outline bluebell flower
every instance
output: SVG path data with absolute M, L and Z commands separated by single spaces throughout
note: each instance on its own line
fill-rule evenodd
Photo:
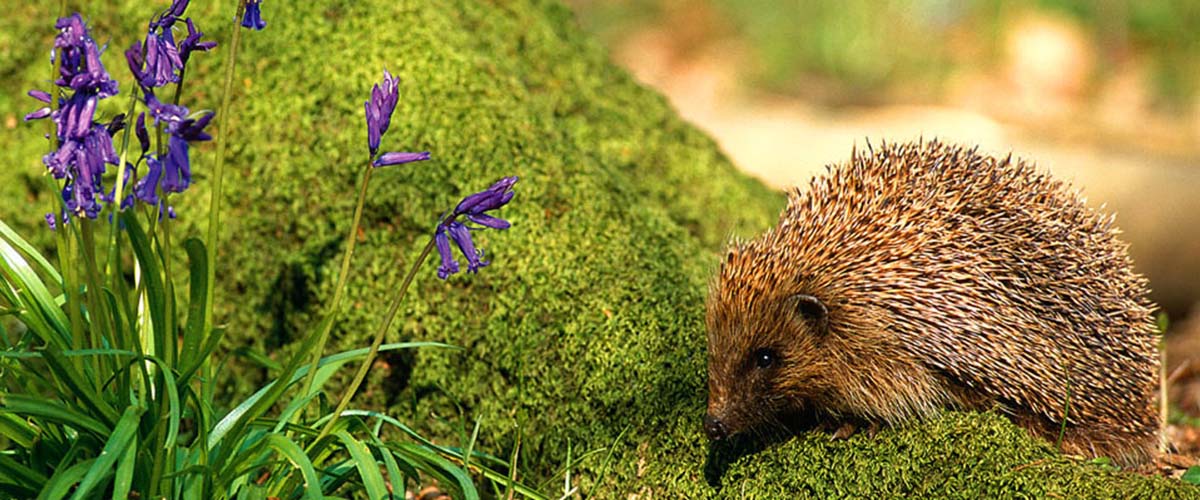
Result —
M 247 0 L 245 4 L 245 8 L 241 24 L 243 27 L 250 28 L 261 31 L 267 25 L 261 16 L 260 5 L 260 0 Z
M 64 181 L 62 197 L 68 213 L 95 218 L 102 208 L 98 201 L 105 198 L 101 182 L 107 164 L 116 165 L 119 161 L 111 139 L 111 131 L 123 127 L 123 117 L 116 118 L 107 125 L 97 122 L 94 117 L 98 101 L 117 94 L 117 82 L 109 76 L 100 59 L 100 49 L 91 37 L 81 16 L 77 13 L 57 20 L 55 26 L 59 31 L 54 43 L 54 57 L 59 63 L 59 77 L 54 83 L 70 91 L 70 95 L 59 99 L 58 108 L 52 111 L 48 105 L 25 116 L 27 120 L 50 118 L 55 122 L 57 150 L 44 156 L 43 162 L 54 177 Z M 30 97 L 49 105 L 53 98 L 49 92 L 29 91 Z
M 484 191 L 470 195 L 462 200 L 456 207 L 451 218 L 455 218 L 459 215 L 465 215 L 468 220 L 484 226 L 496 229 L 505 229 L 509 227 L 509 222 L 491 216 L 485 213 L 503 206 L 509 202 L 514 195 L 512 188 L 518 179 L 515 175 L 501 179 Z
M 56 218 L 55 214 L 51 213 L 47 213 L 45 216 L 45 220 L 48 226 L 52 230 L 57 230 Z
M 137 198 L 143 202 L 150 205 L 159 205 L 158 188 L 159 180 L 162 175 L 162 163 L 154 156 L 150 156 L 146 158 L 147 168 L 146 174 L 140 178 L 134 188 L 134 193 Z
M 60 78 L 54 83 L 63 87 L 69 87 L 76 92 L 96 94 L 98 98 L 106 98 L 118 94 L 118 83 L 109 76 L 100 59 L 100 50 L 90 35 L 80 15 L 76 13 L 69 16 L 60 18 L 54 26 L 61 31 L 55 40 L 55 57 L 59 58 Z
M 467 261 L 467 272 L 475 273 L 481 268 L 487 266 L 491 262 L 483 260 L 484 250 L 475 248 L 470 232 L 487 228 L 496 229 L 506 229 L 512 226 L 509 222 L 486 213 L 499 208 L 510 202 L 514 194 L 512 189 L 518 178 L 513 176 L 503 178 L 485 190 L 466 197 L 456 207 L 438 226 L 435 232 L 435 243 L 441 259 L 441 264 L 438 269 L 438 278 L 445 279 L 459 271 L 459 265 L 452 254 L 450 243 L 451 239 Z M 481 227 L 470 227 L 460 221 L 459 217 L 465 217 L 469 221 Z
M 382 136 L 389 129 L 391 117 L 398 102 L 398 79 L 384 69 L 384 76 L 382 82 L 373 85 L 370 98 L 364 104 L 368 136 L 368 146 L 370 155 L 373 159 L 372 163 L 373 167 L 380 167 L 426 160 L 430 158 L 429 152 L 388 152 L 377 156 Z
M 201 42 L 202 32 L 197 30 L 191 18 L 184 19 L 188 29 L 188 36 L 177 44 L 174 36 L 173 27 L 186 10 L 190 0 L 175 0 L 169 8 L 158 15 L 149 23 L 145 40 L 140 42 L 136 42 L 124 53 L 131 72 L 143 88 L 150 89 L 164 86 L 170 83 L 177 83 L 181 80 L 184 68 L 192 51 L 206 51 L 216 46 L 216 42 Z
M 204 34 L 197 30 L 191 18 L 185 20 L 188 30 L 188 35 L 179 45 L 179 53 L 182 63 L 186 66 L 191 53 L 195 51 L 208 51 L 214 48 L 218 45 L 216 41 L 200 41 Z
M 50 106 L 45 106 L 25 115 L 24 120 L 28 121 L 50 117 L 52 113 Z M 28 91 L 27 95 L 46 104 L 50 104 L 52 101 L 52 96 L 47 92 L 35 89 Z
M 167 28 L 157 30 L 153 29 L 148 32 L 141 48 L 141 55 L 144 62 L 144 67 L 140 72 L 131 66 L 131 70 L 135 75 L 142 86 L 149 88 L 159 87 L 180 81 L 179 71 L 183 68 L 183 63 L 178 52 L 171 29 Z
M 388 71 L 384 69 L 384 77 L 382 82 L 373 86 L 369 100 L 364 103 L 368 132 L 368 144 L 370 154 L 373 158 L 379 149 L 381 137 L 389 128 L 391 116 L 398 101 L 398 79 L 392 76 Z
M 445 280 L 451 275 L 459 272 L 459 265 L 453 257 L 449 240 L 446 233 L 446 225 L 439 224 L 435 233 L 435 241 L 437 249 L 441 259 L 441 264 L 438 269 L 437 274 L 439 278 Z
M 138 140 L 142 157 L 148 153 L 150 146 L 150 140 L 148 131 L 145 125 L 145 112 L 139 114 L 135 126 L 135 134 Z
M 421 152 L 417 153 L 409 152 L 389 152 L 378 156 L 371 164 L 375 167 L 381 167 L 412 162 L 427 160 L 431 157 L 429 152 Z
M 110 137 L 114 136 L 126 127 L 125 118 L 125 113 L 120 113 L 111 119 L 105 126 L 105 128 Z
M 187 108 L 182 106 L 162 103 L 152 94 L 147 94 L 146 101 L 155 122 L 162 125 L 168 141 L 166 154 L 147 156 L 148 171 L 135 187 L 137 198 L 149 204 L 159 204 L 157 190 L 160 186 L 163 192 L 182 193 L 190 186 L 191 179 L 189 142 L 208 141 L 212 137 L 203 130 L 212 120 L 214 113 L 207 112 L 197 117 L 190 116 Z
M 171 6 L 162 12 L 156 19 L 151 21 L 150 26 L 151 29 L 158 28 L 171 28 L 178 19 L 184 14 L 190 3 L 190 0 L 174 0 Z

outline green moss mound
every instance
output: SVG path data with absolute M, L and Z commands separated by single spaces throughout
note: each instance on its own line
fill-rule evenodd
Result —
M 482 422 L 479 448 L 507 457 L 520 441 L 520 477 L 549 491 L 559 487 L 564 466 L 591 498 L 659 498 L 833 496 L 1181 496 L 1195 491 L 1164 480 L 1109 473 L 1061 459 L 998 417 L 951 415 L 931 423 L 836 443 L 814 434 L 754 454 L 709 449 L 698 428 L 705 400 L 703 298 L 716 253 L 729 234 L 754 234 L 773 223 L 784 198 L 734 170 L 709 139 L 679 119 L 663 98 L 639 86 L 576 28 L 570 11 L 555 2 L 361 1 L 266 3 L 267 31 L 244 34 L 235 113 L 217 119 L 218 133 L 232 132 L 217 298 L 229 345 L 284 356 L 288 345 L 311 328 L 333 284 L 361 162 L 366 160 L 362 102 L 384 67 L 401 77 L 401 97 L 384 150 L 432 150 L 435 161 L 382 169 L 375 174 L 346 311 L 332 345 L 337 350 L 364 345 L 398 278 L 426 241 L 440 212 L 504 175 L 520 175 L 516 200 L 501 212 L 514 229 L 478 234 L 492 264 L 475 276 L 437 280 L 428 262 L 402 312 L 405 320 L 389 340 L 440 340 L 466 348 L 384 357 L 356 401 L 359 406 L 384 409 L 444 443 L 459 444 L 475 418 Z M 44 127 L 16 124 L 35 104 L 21 94 L 44 83 L 53 12 L 31 4 L 0 21 L 1 114 L 7 124 L 0 175 L 0 217 L 47 245 L 49 237 L 33 207 L 49 207 L 50 195 L 40 178 Z M 130 82 L 118 51 L 143 31 L 150 14 L 140 1 L 96 3 L 87 13 L 98 39 L 111 41 L 106 63 L 122 82 Z M 195 109 L 216 107 L 226 49 L 195 55 L 183 103 Z M 176 203 L 185 232 L 203 228 L 212 146 L 204 145 L 194 154 L 197 185 Z M 196 2 L 189 14 L 221 42 L 228 39 L 229 6 Z M 230 396 L 242 394 L 268 374 L 235 356 L 229 364 Z M 113 114 L 127 102 L 117 97 L 104 108 Z

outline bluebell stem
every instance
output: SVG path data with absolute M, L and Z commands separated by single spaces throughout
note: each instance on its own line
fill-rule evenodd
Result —
M 266 25 L 265 21 L 261 18 L 260 0 L 246 0 L 241 26 L 261 31 Z
M 77 13 L 57 20 L 55 25 L 59 32 L 55 39 L 54 57 L 59 60 L 59 77 L 54 83 L 73 92 L 67 97 L 59 100 L 59 108 L 52 111 L 46 106 L 27 115 L 26 121 L 50 117 L 56 125 L 57 150 L 44 156 L 43 161 L 54 178 L 65 180 L 62 194 L 68 213 L 96 218 L 101 209 L 96 196 L 103 198 L 101 179 L 106 170 L 106 164 L 116 165 L 118 160 L 107 125 L 95 122 L 95 111 L 99 100 L 118 94 L 117 82 L 109 76 L 100 59 L 100 49 L 91 37 L 81 16 Z M 53 97 L 45 91 L 30 91 L 28 95 L 48 105 Z
M 512 176 L 503 178 L 485 190 L 468 196 L 461 201 L 452 212 L 440 222 L 435 232 L 435 243 L 442 261 L 437 273 L 439 278 L 444 279 L 458 272 L 460 268 L 451 251 L 450 240 L 454 242 L 467 261 L 467 272 L 475 273 L 481 268 L 486 266 L 491 262 L 483 260 L 484 252 L 476 248 L 471 237 L 471 231 L 488 228 L 505 230 L 511 226 L 510 222 L 485 213 L 499 208 L 508 203 L 514 196 L 512 189 L 519 178 Z M 481 227 L 470 227 L 458 220 L 461 216 Z

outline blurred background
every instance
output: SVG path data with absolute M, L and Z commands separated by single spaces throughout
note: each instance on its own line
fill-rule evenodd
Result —
M 1021 156 L 1082 188 L 1091 205 L 1115 211 L 1138 270 L 1149 278 L 1154 298 L 1169 319 L 1166 353 L 1172 417 L 1167 436 L 1181 454 L 1200 455 L 1200 0 L 569 0 L 582 26 L 606 44 L 615 59 L 645 84 L 665 94 L 684 117 L 711 134 L 740 168 L 779 189 L 805 183 L 828 164 L 846 161 L 855 144 L 933 138 L 978 145 L 984 153 Z
M 1200 0 L 569 0 L 582 26 L 605 43 L 615 59 L 646 84 L 664 93 L 685 117 L 711 134 L 741 169 L 778 188 L 804 183 L 827 164 L 846 161 L 853 146 L 884 139 L 898 141 L 932 137 L 977 145 L 986 153 L 1004 155 L 1011 151 L 1080 186 L 1092 205 L 1116 211 L 1139 270 L 1150 278 L 1156 300 L 1174 321 L 1183 320 L 1200 303 Z

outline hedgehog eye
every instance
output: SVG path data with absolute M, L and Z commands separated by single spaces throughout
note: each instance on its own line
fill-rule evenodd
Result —
M 768 368 L 774 365 L 777 361 L 777 355 L 773 350 L 766 348 L 757 349 L 753 354 L 753 359 L 756 367 L 762 369 Z
M 819 327 L 824 327 L 827 320 L 828 310 L 824 303 L 815 296 L 806 294 L 797 294 L 792 297 L 795 310 L 800 317 L 815 324 Z

